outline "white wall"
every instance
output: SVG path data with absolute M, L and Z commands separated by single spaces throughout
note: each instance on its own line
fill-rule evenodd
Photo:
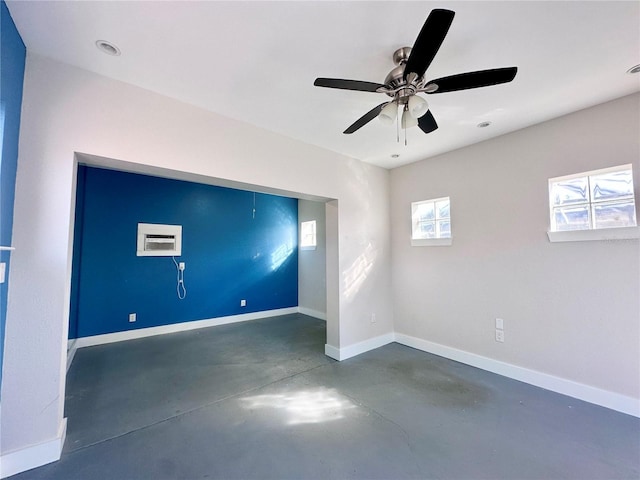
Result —
M 546 233 L 549 227 L 548 178 L 629 163 L 633 164 L 636 194 L 640 191 L 640 95 L 633 95 L 391 171 L 392 261 L 395 332 L 636 399 L 640 398 L 640 252 L 638 240 L 549 243 Z M 451 247 L 410 247 L 410 202 L 450 195 L 453 243 Z M 494 338 L 495 317 L 505 319 L 505 343 L 497 343 Z
M 184 171 L 191 174 L 224 179 L 332 200 L 331 231 L 339 236 L 332 246 L 328 280 L 328 345 L 339 349 L 392 331 L 388 200 L 389 178 L 388 171 L 314 147 L 167 98 L 162 96 L 28 53 L 16 193 L 14 227 L 15 252 L 11 264 L 0 425 L 2 454 L 44 443 L 61 435 L 68 318 L 75 173 L 74 151 L 130 162 L 144 172 L 147 166 Z M 379 320 L 374 326 L 369 321 L 372 311 Z
M 317 244 L 315 249 L 299 250 L 298 259 L 298 306 L 302 312 L 322 319 L 326 318 L 326 235 L 325 202 L 310 201 L 301 199 L 298 203 L 298 223 L 314 220 L 316 221 L 316 228 Z

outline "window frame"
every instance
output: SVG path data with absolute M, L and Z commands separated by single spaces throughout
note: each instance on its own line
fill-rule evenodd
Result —
M 452 245 L 452 233 L 451 210 L 451 200 L 449 196 L 441 197 L 417 201 L 411 202 L 411 246 L 448 246 Z M 439 235 L 439 229 L 438 227 L 439 221 L 448 220 L 450 233 L 448 237 L 437 236 L 432 238 L 416 238 L 416 225 L 421 222 L 416 221 L 416 213 L 419 207 L 425 204 L 433 204 L 434 214 L 433 222 L 436 235 Z M 442 201 L 447 201 L 449 206 L 449 217 L 439 217 L 436 207 L 436 204 Z
M 640 238 L 640 228 L 637 224 L 637 199 L 635 195 L 635 181 L 633 185 L 632 197 L 636 213 L 636 225 L 615 227 L 599 228 L 595 227 L 595 221 L 593 217 L 593 212 L 596 206 L 611 204 L 617 202 L 610 200 L 592 200 L 591 178 L 610 173 L 630 170 L 634 181 L 632 164 L 621 165 L 556 177 L 548 179 L 549 225 L 547 233 L 550 242 L 594 241 L 601 240 L 609 241 L 614 240 L 623 240 Z M 587 178 L 587 201 L 575 202 L 566 206 L 586 207 L 588 211 L 589 228 L 576 230 L 553 230 L 555 223 L 555 210 L 560 206 L 554 205 L 552 195 L 552 186 L 560 182 L 580 178 Z

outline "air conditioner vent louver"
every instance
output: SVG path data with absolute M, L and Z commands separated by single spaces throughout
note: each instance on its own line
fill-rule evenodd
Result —
M 138 223 L 137 248 L 137 256 L 177 256 L 181 255 L 181 240 L 182 226 L 178 225 L 148 224 Z

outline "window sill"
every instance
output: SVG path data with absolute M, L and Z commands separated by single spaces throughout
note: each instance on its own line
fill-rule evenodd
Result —
M 615 228 L 588 230 L 582 230 L 555 232 L 547 232 L 550 243 L 563 242 L 588 241 L 610 241 L 636 239 L 640 238 L 640 227 L 621 227 Z
M 411 239 L 411 246 L 452 246 L 452 238 L 434 238 L 432 239 Z
M 301 245 L 300 250 L 316 250 L 316 246 L 302 246 Z

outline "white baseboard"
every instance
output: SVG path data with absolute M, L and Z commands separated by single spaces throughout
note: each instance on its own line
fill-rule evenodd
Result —
M 335 360 L 342 361 L 393 342 L 401 344 L 536 386 L 640 418 L 640 401 L 634 398 L 511 364 L 407 335 L 392 332 L 341 348 L 325 344 L 325 354 Z M 158 335 L 221 325 L 295 313 L 300 313 L 318 318 L 326 321 L 326 314 L 303 307 L 286 308 L 196 321 L 88 337 L 79 338 L 68 352 L 68 366 L 70 365 L 76 349 L 84 347 Z
M 340 349 L 331 345 L 327 344 L 325 344 L 325 355 L 336 360 L 340 361 Z
M 325 346 L 325 355 L 335 359 L 335 360 L 342 361 L 388 344 L 394 342 L 394 335 L 392 332 L 360 342 L 344 347 L 340 348 L 327 344 Z
M 640 401 L 637 399 L 551 375 L 478 355 L 407 335 L 396 333 L 395 338 L 396 342 L 407 346 L 472 366 L 532 385 L 545 389 L 637 417 L 640 417 Z
M 4 478 L 38 467 L 51 463 L 60 459 L 62 450 L 66 436 L 67 419 L 63 417 L 57 437 L 49 441 L 4 454 L 0 458 L 0 478 Z
M 326 321 L 327 320 L 325 311 L 323 312 L 311 309 L 304 307 L 298 307 L 298 312 L 302 314 Z
M 82 337 L 77 339 L 76 347 L 79 348 L 147 337 L 152 336 L 204 328 L 259 319 L 288 314 L 298 313 L 298 307 L 285 308 L 216 318 L 159 326 L 93 336 L 87 337 Z

